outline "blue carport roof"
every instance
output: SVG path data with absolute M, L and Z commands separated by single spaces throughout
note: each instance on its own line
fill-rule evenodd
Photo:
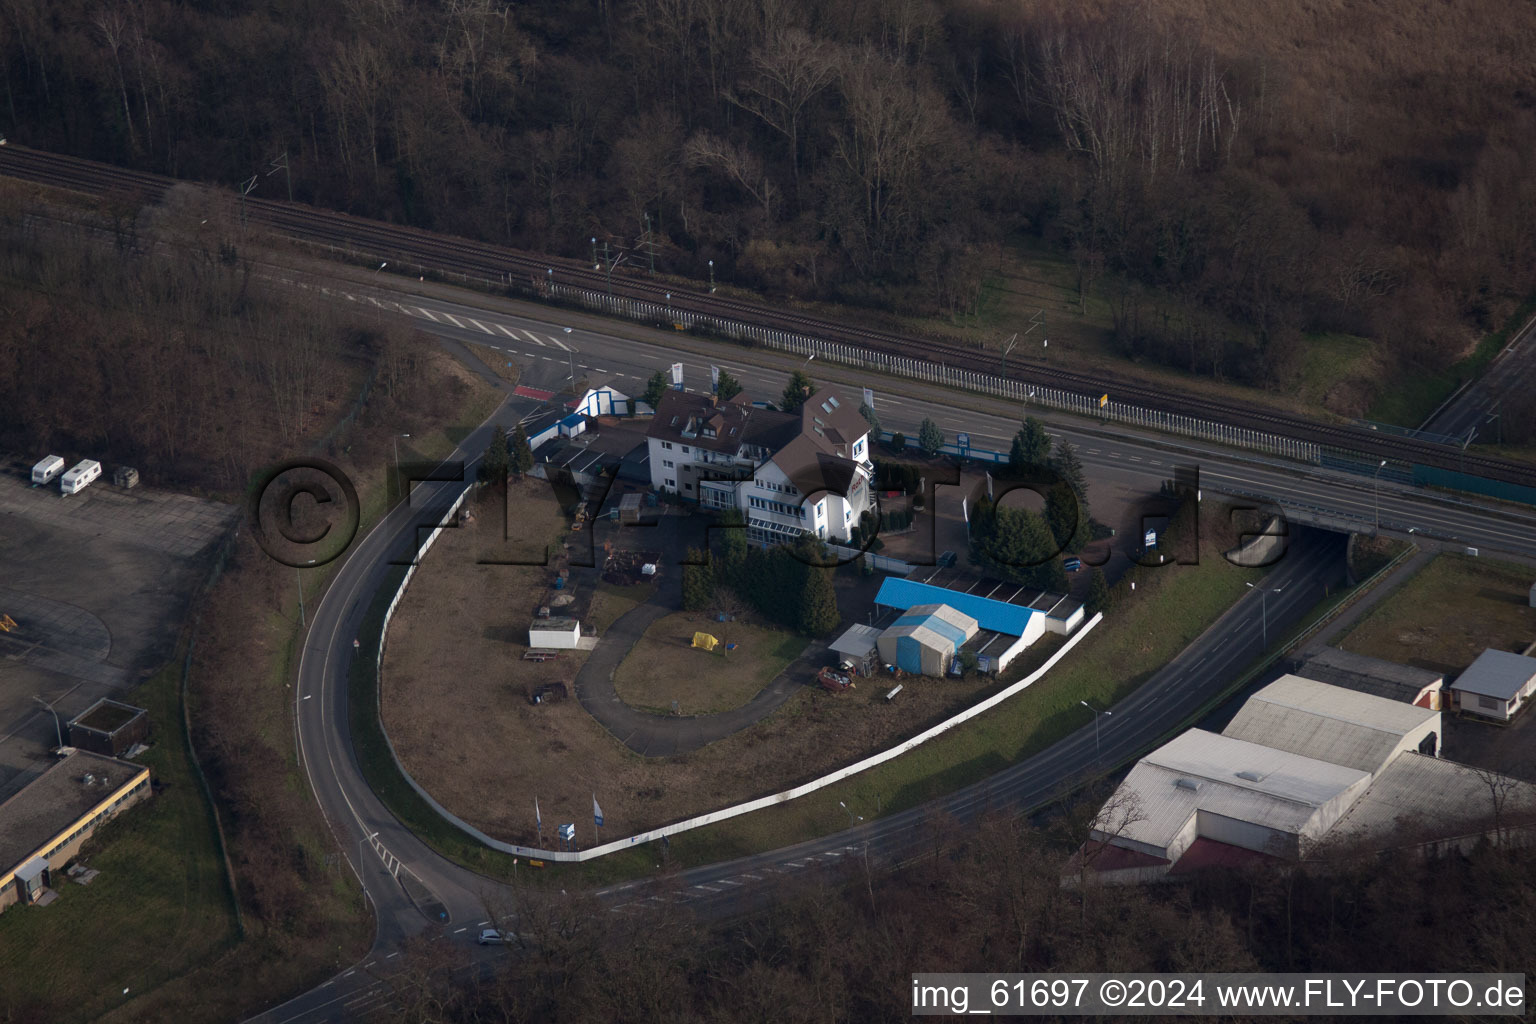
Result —
M 897 577 L 889 577 L 882 584 L 875 598 L 876 603 L 905 611 L 914 606 L 928 604 L 945 604 L 975 619 L 982 629 L 1015 636 L 1024 636 L 1030 617 L 1044 613 L 1032 609 Z

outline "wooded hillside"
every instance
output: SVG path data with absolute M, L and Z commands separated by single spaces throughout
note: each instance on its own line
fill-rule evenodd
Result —
M 737 3 L 732 0 L 543 0 L 511 6 L 488 0 L 278 0 L 187 5 L 158 0 L 104 6 L 92 0 L 0 0 L 4 130 L 19 142 L 230 185 L 260 174 L 258 192 L 315 203 L 570 256 L 627 258 L 704 279 L 712 259 L 718 277 L 770 290 L 928 310 L 969 308 L 1005 242 L 1034 235 L 1072 257 L 1089 292 L 1110 303 L 1124 350 L 1197 371 L 1262 382 L 1293 357 L 1297 331 L 1341 330 L 1382 336 L 1409 365 L 1444 364 L 1531 290 L 1536 188 L 1531 176 L 1536 6 L 1476 0 L 1440 4 L 1121 2 L 938 0 Z

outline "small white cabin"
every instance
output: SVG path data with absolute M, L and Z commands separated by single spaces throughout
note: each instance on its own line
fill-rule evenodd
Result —
M 75 495 L 101 476 L 102 466 L 98 461 L 86 459 L 78 463 L 60 478 L 60 485 L 61 493 L 67 495 Z
M 50 483 L 64 471 L 65 462 L 62 457 L 55 455 L 49 455 L 32 467 L 31 480 L 34 485 L 45 485 Z

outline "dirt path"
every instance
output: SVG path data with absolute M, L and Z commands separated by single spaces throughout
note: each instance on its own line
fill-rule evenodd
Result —
M 653 599 L 630 610 L 612 622 L 574 678 L 575 693 L 582 707 L 599 723 L 634 752 L 647 757 L 664 757 L 688 753 L 749 727 L 776 710 L 798 689 L 811 683 L 825 658 L 826 646 L 817 641 L 747 703 L 737 709 L 710 715 L 683 717 L 661 716 L 635 710 L 618 696 L 613 680 L 615 671 L 652 624 L 681 607 L 681 577 L 679 552 L 670 552 L 664 564 L 675 568 L 666 576 Z

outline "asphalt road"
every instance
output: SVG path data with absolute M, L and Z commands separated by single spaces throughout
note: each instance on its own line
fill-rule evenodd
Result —
M 377 911 L 378 933 L 370 957 L 319 988 L 255 1018 L 270 1023 L 353 1019 L 387 997 L 377 974 L 389 969 L 402 939 L 429 929 L 467 946 L 505 894 L 501 887 L 438 856 L 399 824 L 367 788 L 351 752 L 346 713 L 346 677 L 353 637 L 391 559 L 399 559 L 414 545 L 418 524 L 435 522 L 463 483 L 425 483 L 351 550 L 315 613 L 302 651 L 295 693 L 298 738 L 303 762 L 321 807 Z M 706 915 L 732 912 L 772 893 L 776 878 L 864 857 L 898 861 L 912 854 L 923 835 L 923 823 L 940 810 L 964 820 L 989 807 L 1030 808 L 1050 799 L 1071 782 L 1126 762 L 1181 725 L 1258 655 L 1262 615 L 1272 637 L 1300 618 L 1343 573 L 1343 536 L 1298 529 L 1290 553 L 1269 575 L 1266 593 L 1250 592 L 1199 640 L 1108 714 L 1068 737 L 1044 752 L 941 800 L 794 847 L 686 872 L 663 886 L 640 882 L 599 893 L 614 913 L 638 913 L 657 900 L 688 904 Z M 1378 497 L 1369 482 L 1233 453 L 1220 448 L 1123 433 L 1117 436 L 1069 425 L 1059 429 L 1080 447 L 1091 481 L 1102 474 L 1154 486 L 1178 463 L 1198 462 L 1206 489 L 1229 487 L 1327 507 L 1341 516 L 1439 532 L 1469 544 L 1536 557 L 1536 517 L 1455 503 L 1383 482 Z M 530 382 L 557 383 L 575 369 L 629 381 L 632 394 L 653 369 L 683 357 L 694 386 L 707 386 L 708 361 L 676 354 L 656 343 L 614 338 L 540 319 L 419 300 L 440 318 L 418 317 L 432 332 L 463 341 L 500 342 L 511 358 L 532 362 Z M 916 422 L 930 415 L 948 431 L 968 429 L 975 445 L 1003 446 L 1017 419 L 953 407 L 955 393 L 906 388 L 903 397 L 876 401 L 885 426 L 915 433 Z M 718 361 L 756 393 L 772 395 L 782 388 L 787 364 L 755 351 L 751 363 L 725 348 Z M 494 421 L 510 426 L 528 407 L 509 403 L 465 441 L 466 461 L 484 451 Z M 830 367 L 824 374 L 836 381 L 848 375 Z
M 1457 438 L 1467 443 L 1493 443 L 1501 437 L 1501 426 L 1495 418 L 1502 414 L 1501 403 L 1504 397 L 1536 385 L 1536 323 L 1535 317 L 1523 326 L 1480 376 L 1471 382 L 1433 413 L 1420 429 Z

